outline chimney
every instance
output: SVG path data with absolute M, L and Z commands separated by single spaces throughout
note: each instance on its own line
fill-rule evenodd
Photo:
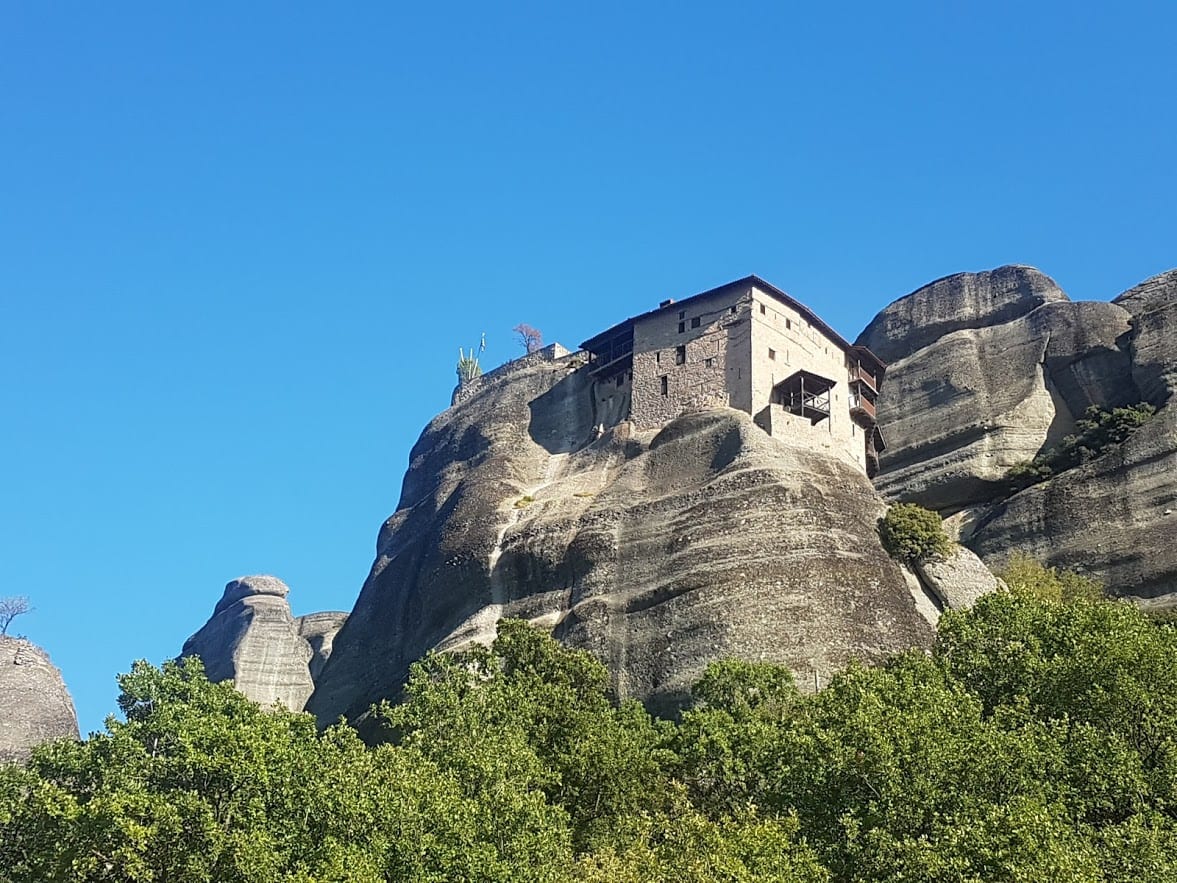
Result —
M 674 299 L 672 298 L 661 301 L 659 305 L 659 309 L 667 307 L 675 303 Z

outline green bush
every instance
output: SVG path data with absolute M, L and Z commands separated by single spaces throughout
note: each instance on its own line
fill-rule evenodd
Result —
M 942 560 L 951 553 L 951 543 L 944 531 L 938 514 L 917 504 L 900 503 L 891 506 L 886 514 L 879 522 L 878 530 L 883 546 L 894 559 L 907 563 Z
M 1098 600 L 1104 596 L 1103 586 L 1099 581 L 1072 571 L 1046 566 L 1030 556 L 1014 552 L 1005 567 L 997 573 L 1011 591 L 1027 593 L 1046 601 L 1064 603 L 1079 600 Z

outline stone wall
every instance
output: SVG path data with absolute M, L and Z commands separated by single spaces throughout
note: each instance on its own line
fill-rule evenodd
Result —
M 593 391 L 595 424 L 611 427 L 631 418 L 632 371 L 623 371 L 611 376 L 603 377 L 593 383 Z
M 631 419 L 637 428 L 654 428 L 673 420 L 686 410 L 701 407 L 729 406 L 752 412 L 737 390 L 746 385 L 750 370 L 747 342 L 748 294 L 728 292 L 694 302 L 680 310 L 669 308 L 635 321 Z
M 811 325 L 800 313 L 768 293 L 753 288 L 750 311 L 751 325 L 751 413 L 758 414 L 770 404 L 773 388 L 798 370 L 803 369 L 835 381 L 830 393 L 830 417 L 812 426 L 804 426 L 808 421 L 772 421 L 774 436 L 779 426 L 783 431 L 803 430 L 810 439 L 814 431 L 825 435 L 821 446 L 838 448 L 862 468 L 866 468 L 866 434 L 850 418 L 847 356 L 842 346 Z
M 465 383 L 459 383 L 452 394 L 451 407 L 467 401 L 482 392 L 489 384 L 497 382 L 517 372 L 539 363 L 550 362 L 570 356 L 572 352 L 557 342 L 513 360 L 507 362 L 500 366 Z
M 797 445 L 835 457 L 865 470 L 865 446 L 860 429 L 857 437 L 860 442 L 859 446 L 848 446 L 843 438 L 831 432 L 826 419 L 814 425 L 808 418 L 794 414 L 777 404 L 770 404 L 757 413 L 754 422 L 770 435 L 789 445 Z

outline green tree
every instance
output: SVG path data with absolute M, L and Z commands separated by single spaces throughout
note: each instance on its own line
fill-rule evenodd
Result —
M 430 655 L 413 667 L 403 704 L 381 708 L 391 741 L 419 752 L 475 789 L 510 778 L 543 795 L 568 817 L 575 849 L 585 851 L 603 843 L 618 844 L 633 836 L 630 825 L 641 809 L 654 805 L 666 786 L 667 724 L 656 724 L 637 702 L 614 703 L 609 696 L 607 669 L 587 653 L 567 649 L 524 622 L 504 620 L 491 648 L 476 647 L 462 654 Z

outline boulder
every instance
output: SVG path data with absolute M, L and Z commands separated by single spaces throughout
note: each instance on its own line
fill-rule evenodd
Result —
M 289 587 L 274 576 L 244 576 L 229 582 L 209 621 L 184 643 L 181 656 L 200 656 L 209 679 L 214 681 L 233 680 L 236 688 L 252 700 L 267 706 L 277 702 L 294 711 L 302 710 L 313 689 L 310 664 L 315 654 L 292 614 L 287 599 Z
M 1000 588 L 1002 583 L 974 553 L 965 547 L 957 545 L 950 556 L 942 561 L 919 562 L 915 565 L 920 581 L 937 599 L 944 609 L 957 610 L 970 608 L 979 598 Z
M 375 563 L 307 705 L 323 721 L 361 717 L 374 701 L 398 695 L 409 665 L 423 654 L 492 640 L 500 617 L 520 617 L 546 629 L 570 646 L 588 649 L 608 666 L 617 692 L 663 712 L 680 707 L 708 661 L 729 656 L 787 664 L 803 686 L 826 680 L 851 658 L 868 658 L 932 642 L 932 632 L 897 567 L 880 547 L 875 523 L 885 507 L 863 472 L 832 456 L 768 436 L 743 412 L 722 408 L 686 414 L 657 431 L 637 432 L 626 422 L 610 424 L 599 437 L 595 382 L 575 357 L 528 365 L 482 388 L 433 420 L 414 447 L 399 506 L 380 532 Z
M 60 673 L 44 650 L 25 639 L 0 635 L 0 763 L 24 762 L 37 744 L 55 739 L 80 737 L 73 702 Z

